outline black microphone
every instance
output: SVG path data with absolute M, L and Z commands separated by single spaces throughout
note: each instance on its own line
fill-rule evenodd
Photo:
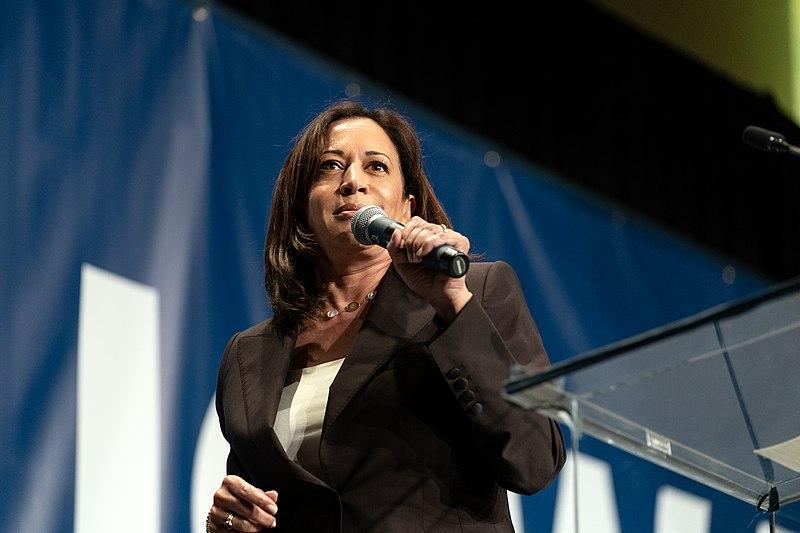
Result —
M 786 142 L 783 135 L 752 125 L 745 128 L 741 139 L 747 144 L 757 149 L 773 153 L 788 153 L 796 156 L 800 156 L 800 148 L 792 145 Z
M 377 206 L 372 205 L 362 207 L 351 217 L 351 229 L 357 241 L 366 245 L 376 244 L 386 248 L 395 229 L 402 229 L 404 225 L 389 218 L 383 210 Z M 467 256 L 450 245 L 443 244 L 433 249 L 430 253 L 423 257 L 422 264 L 432 269 L 454 278 L 465 276 L 469 266 L 469 260 Z

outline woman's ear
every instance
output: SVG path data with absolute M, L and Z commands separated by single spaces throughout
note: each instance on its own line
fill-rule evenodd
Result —
M 406 199 L 404 213 L 406 215 L 406 219 L 409 220 L 414 214 L 416 210 L 416 198 L 410 193 Z

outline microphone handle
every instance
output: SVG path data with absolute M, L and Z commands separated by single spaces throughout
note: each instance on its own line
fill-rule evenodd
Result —
M 444 244 L 435 248 L 429 253 L 423 257 L 422 264 L 434 270 L 450 277 L 457 278 L 464 276 L 469 268 L 469 260 L 468 256 L 450 245 Z M 371 234 L 370 236 L 374 243 L 379 245 L 385 248 L 388 244 L 395 229 L 402 229 L 404 225 L 395 221 L 391 221 L 379 234 Z
M 467 256 L 450 245 L 444 244 L 435 248 L 429 253 L 423 257 L 422 263 L 430 268 L 453 278 L 458 278 L 465 275 L 469 266 L 469 260 Z

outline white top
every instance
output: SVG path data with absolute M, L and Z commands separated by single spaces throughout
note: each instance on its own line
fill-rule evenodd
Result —
M 342 357 L 336 360 L 297 370 L 290 370 L 287 376 L 287 385 L 283 388 L 274 426 L 274 430 L 289 459 L 299 463 L 317 477 L 321 475 L 319 464 L 319 443 L 330 387 L 344 360 Z

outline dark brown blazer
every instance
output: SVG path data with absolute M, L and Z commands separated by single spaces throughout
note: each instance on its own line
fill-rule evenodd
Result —
M 278 490 L 277 530 L 315 532 L 513 531 L 508 508 L 506 489 L 523 494 L 538 492 L 552 481 L 566 460 L 559 426 L 547 418 L 511 405 L 499 395 L 513 363 L 540 369 L 550 364 L 513 269 L 504 262 L 471 264 L 466 283 L 474 296 L 446 329 L 438 327 L 433 308 L 409 290 L 390 266 L 350 351 L 331 386 L 321 437 L 320 458 L 323 474 L 321 480 L 287 458 L 272 428 L 296 338 L 278 339 L 267 320 L 233 336 L 225 349 L 219 372 L 216 405 L 222 431 L 231 446 L 226 469 L 264 490 Z

